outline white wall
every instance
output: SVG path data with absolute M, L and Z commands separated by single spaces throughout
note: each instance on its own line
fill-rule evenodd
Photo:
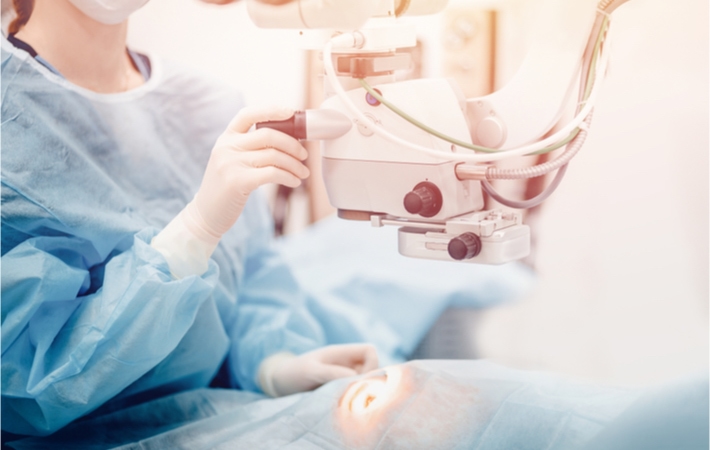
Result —
M 708 366 L 708 4 L 706 0 L 685 0 L 682 4 L 660 0 L 633 0 L 615 13 L 611 65 L 587 145 L 574 160 L 561 187 L 545 205 L 540 228 L 537 264 L 541 277 L 536 292 L 520 304 L 488 313 L 480 334 L 484 352 L 495 359 L 523 367 L 547 369 L 600 380 L 634 383 L 659 381 Z
M 487 312 L 479 336 L 484 355 L 517 367 L 545 369 L 601 381 L 636 383 L 659 381 L 708 366 L 708 0 L 686 0 L 681 4 L 664 0 L 633 0 L 614 15 L 615 29 L 611 70 L 603 90 L 588 143 L 571 166 L 558 192 L 547 203 L 541 220 L 537 261 L 541 280 L 535 292 L 519 304 Z M 287 32 L 258 30 L 249 22 L 242 3 L 227 7 L 204 6 L 198 0 L 153 0 L 132 18 L 129 38 L 133 46 L 197 67 L 243 90 L 249 103 L 300 105 L 303 99 L 302 56 Z M 530 0 L 489 1 L 501 9 L 499 80 L 509 79 L 524 53 L 526 35 L 535 27 L 529 21 Z
M 147 5 L 132 16 L 129 23 L 129 44 L 137 50 L 141 50 L 203 70 L 210 75 L 243 91 L 248 104 L 277 104 L 299 107 L 303 101 L 303 55 L 294 42 L 293 31 L 257 29 L 248 18 L 243 1 L 226 6 L 207 5 L 197 0 L 150 0 Z

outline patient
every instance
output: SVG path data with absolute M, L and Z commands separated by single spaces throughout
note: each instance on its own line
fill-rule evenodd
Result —
M 55 448 L 132 448 L 211 449 L 215 448 L 364 449 L 432 448 L 521 449 L 683 449 L 708 448 L 708 375 L 656 389 L 627 389 L 582 384 L 549 374 L 508 369 L 485 361 L 428 361 L 412 362 L 377 371 L 355 378 L 334 381 L 313 392 L 275 399 L 267 399 L 257 394 L 239 391 L 203 389 L 181 393 L 118 412 L 81 421 L 50 437 L 16 441 L 10 445 L 18 449 Z

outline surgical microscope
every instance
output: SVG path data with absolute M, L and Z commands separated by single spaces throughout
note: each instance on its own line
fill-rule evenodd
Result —
M 397 50 L 416 45 L 416 30 L 406 17 L 439 13 L 447 6 L 449 0 L 294 0 L 288 3 L 247 0 L 248 13 L 257 27 L 295 30 L 303 48 L 322 50 L 326 98 L 319 109 L 299 111 L 290 120 L 256 124 L 281 130 L 301 140 L 321 140 L 323 176 L 328 197 L 342 219 L 369 221 L 373 226 L 398 225 L 399 252 L 408 257 L 498 265 L 525 257 L 530 253 L 530 230 L 517 209 L 531 208 L 543 202 L 559 186 L 570 160 L 577 154 L 587 137 L 594 107 L 609 60 L 608 40 L 611 12 L 627 0 L 544 0 L 536 35 L 518 72 L 505 86 L 489 95 L 467 99 L 453 80 L 432 78 L 396 81 L 396 72 L 410 67 L 410 56 Z M 491 184 L 492 180 L 533 178 L 557 172 L 545 191 L 526 201 L 509 200 L 497 192 Z M 497 167 L 501 161 L 553 152 L 546 163 L 518 169 Z M 507 209 L 484 210 L 484 192 Z

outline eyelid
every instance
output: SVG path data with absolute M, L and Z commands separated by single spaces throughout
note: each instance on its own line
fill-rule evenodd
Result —
M 367 383 L 363 382 L 350 396 L 350 398 L 348 402 L 347 401 L 347 406 L 349 411 L 352 411 L 353 403 L 354 400 L 358 398 L 359 394 L 367 387 Z
M 338 407 L 350 417 L 355 417 L 360 416 L 367 417 L 376 410 L 388 405 L 401 395 L 401 384 L 403 376 L 403 371 L 401 367 L 397 366 L 390 366 L 385 368 L 372 371 L 364 377 L 352 383 L 341 397 L 338 403 Z
M 390 398 L 394 387 L 390 384 L 387 375 L 383 376 L 370 378 L 364 381 L 362 385 L 353 395 L 349 406 L 352 413 L 364 414 L 379 408 L 386 400 Z

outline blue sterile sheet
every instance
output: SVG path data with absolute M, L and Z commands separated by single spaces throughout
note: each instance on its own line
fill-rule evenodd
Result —
M 442 312 L 449 307 L 483 309 L 519 299 L 533 288 L 536 277 L 530 268 L 519 262 L 496 266 L 409 258 L 399 254 L 397 248 L 397 227 L 374 228 L 367 222 L 357 222 L 331 217 L 320 221 L 301 232 L 282 238 L 277 245 L 299 283 L 311 293 L 309 297 L 318 301 L 309 303 L 309 309 L 322 325 L 328 342 L 347 342 L 355 336 L 363 336 L 378 346 L 384 365 L 406 361 Z M 346 316 L 348 320 L 337 320 Z
M 98 449 L 111 448 L 134 449 L 378 449 L 420 448 L 463 449 L 685 449 L 708 449 L 708 374 L 690 377 L 657 387 L 640 389 L 620 388 L 582 383 L 544 373 L 513 370 L 485 361 L 429 361 L 411 361 L 397 366 L 400 376 L 393 394 L 376 409 L 359 415 L 349 412 L 348 394 L 358 382 L 371 381 L 383 375 L 382 370 L 351 379 L 344 379 L 328 384 L 313 392 L 270 400 L 257 394 L 234 390 L 202 389 L 183 392 L 124 410 L 80 421 L 52 436 L 22 440 L 10 444 L 17 449 Z

